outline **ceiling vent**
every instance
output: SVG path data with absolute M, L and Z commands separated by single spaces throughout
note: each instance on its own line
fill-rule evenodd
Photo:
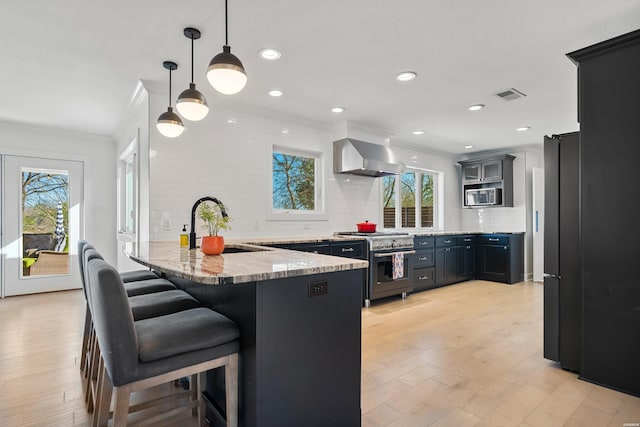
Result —
M 495 94 L 497 96 L 506 101 L 509 101 L 517 99 L 525 96 L 527 95 L 513 88 L 510 89 L 506 90 L 505 90 Z

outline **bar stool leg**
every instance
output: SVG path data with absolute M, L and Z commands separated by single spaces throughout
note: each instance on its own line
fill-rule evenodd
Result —
M 226 417 L 227 427 L 238 427 L 238 354 L 234 353 L 226 357 L 228 361 L 225 367 L 226 402 Z

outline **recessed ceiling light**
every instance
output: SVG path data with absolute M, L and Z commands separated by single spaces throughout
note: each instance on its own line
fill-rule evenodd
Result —
M 395 77 L 396 80 L 401 82 L 405 82 L 414 80 L 417 76 L 417 73 L 410 71 L 406 71 L 398 74 Z
M 468 149 L 474 148 L 474 145 L 464 145 L 466 146 L 463 148 Z
M 522 132 L 526 131 L 530 129 L 530 126 L 525 126 L 527 127 L 520 127 L 516 129 L 517 131 Z
M 283 92 L 279 90 L 271 90 L 267 93 L 271 96 L 274 97 L 279 97 L 283 95 Z
M 345 111 L 345 108 L 337 106 L 330 109 L 334 113 L 341 113 Z
M 278 50 L 274 48 L 264 48 L 260 50 L 259 49 L 258 53 L 261 58 L 272 61 L 280 59 L 282 55 L 282 53 Z
M 289 129 L 285 129 L 287 128 L 283 129 L 282 128 L 281 133 L 286 134 L 290 133 L 289 132 Z
M 473 111 L 477 111 L 482 109 L 486 106 L 483 104 L 475 104 L 468 107 L 468 110 Z
M 413 131 L 412 134 L 417 135 L 421 135 L 425 133 L 425 131 L 423 130 L 415 130 L 417 131 Z
M 227 123 L 231 124 L 235 124 L 236 122 L 236 120 L 231 118 L 227 120 Z

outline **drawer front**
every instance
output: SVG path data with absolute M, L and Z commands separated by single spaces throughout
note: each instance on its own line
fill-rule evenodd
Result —
M 329 244 L 295 244 L 291 245 L 291 249 L 298 251 L 329 255 L 331 254 L 331 252 Z
M 456 237 L 458 236 L 445 235 L 447 236 L 437 236 L 436 239 L 436 247 L 447 247 L 454 246 L 457 244 Z
M 415 236 L 414 239 L 414 247 L 417 251 L 418 250 L 436 247 L 435 246 L 435 240 L 433 236 Z
M 331 255 L 338 256 L 347 257 L 352 258 L 363 259 L 363 242 L 359 241 L 358 242 L 340 243 L 331 243 Z
M 434 266 L 429 268 L 423 268 L 414 270 L 412 275 L 414 288 L 416 289 L 432 287 L 435 285 L 435 270 Z
M 424 251 L 416 251 L 416 254 L 414 256 L 414 268 L 430 267 L 434 266 L 434 250 L 428 250 Z
M 475 235 L 467 235 L 463 236 L 458 236 L 456 239 L 457 245 L 462 246 L 466 246 L 473 245 L 477 244 L 477 236 Z
M 510 239 L 508 235 L 480 235 L 480 243 L 486 245 L 499 245 L 508 246 L 510 242 Z

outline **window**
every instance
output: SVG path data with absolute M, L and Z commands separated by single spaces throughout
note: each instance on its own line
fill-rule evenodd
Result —
M 322 158 L 320 153 L 298 150 L 294 150 L 283 147 L 274 146 L 272 154 L 271 207 L 271 219 L 292 219 L 289 215 L 285 218 L 277 216 L 283 214 L 294 214 L 303 215 L 302 219 L 322 219 L 316 217 L 324 212 L 321 184 Z
M 435 193 L 437 173 L 420 170 L 406 172 L 399 176 L 387 176 L 382 179 L 382 212 L 384 228 L 433 228 L 435 224 Z
M 119 176 L 118 194 L 119 214 L 118 229 L 120 233 L 126 234 L 132 237 L 135 235 L 137 227 L 137 164 L 136 160 L 137 156 L 137 141 L 134 140 L 124 151 L 119 158 L 118 172 Z

